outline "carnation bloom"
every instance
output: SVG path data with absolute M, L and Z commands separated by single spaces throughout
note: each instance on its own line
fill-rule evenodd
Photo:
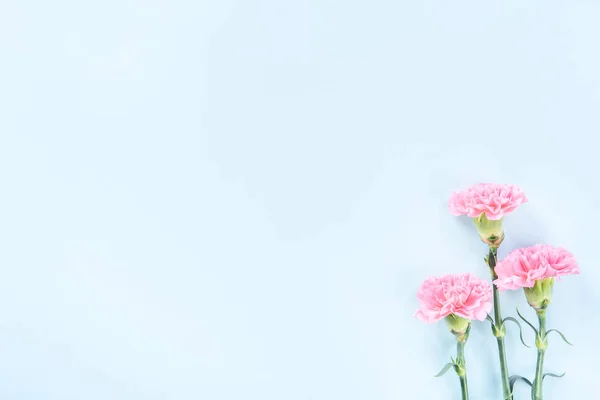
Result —
M 552 278 L 572 274 L 579 274 L 580 272 L 576 259 L 571 253 L 564 249 L 547 245 L 535 245 L 535 246 L 513 250 L 505 259 L 498 262 L 495 268 L 495 271 L 498 277 L 494 282 L 500 291 L 509 290 L 514 290 L 521 287 L 525 288 L 529 288 L 533 287 L 536 281 L 548 278 Z
M 422 284 L 417 294 L 420 305 L 414 316 L 428 323 L 433 323 L 451 315 L 461 317 L 470 320 L 484 320 L 492 307 L 492 293 L 490 284 L 469 273 L 459 275 L 447 275 L 440 277 L 429 277 Z
M 559 281 L 561 276 L 580 273 L 580 269 L 575 258 L 571 253 L 564 249 L 547 245 L 535 245 L 535 246 L 514 250 L 504 259 L 496 264 L 495 271 L 498 277 L 494 282 L 500 291 L 513 290 L 523 287 L 529 304 L 537 310 L 546 309 L 552 299 L 552 291 L 555 278 Z
M 465 215 L 473 218 L 478 232 L 482 240 L 489 245 L 497 248 L 504 238 L 504 234 L 502 225 L 503 217 L 512 212 L 521 204 L 527 202 L 527 199 L 521 188 L 514 185 L 486 183 L 480 183 L 465 190 L 453 193 L 450 198 L 449 203 L 449 210 L 454 216 Z
M 476 218 L 484 214 L 488 220 L 497 220 L 514 211 L 523 203 L 527 202 L 527 199 L 521 188 L 514 185 L 486 183 L 480 183 L 461 191 L 453 193 L 449 201 L 449 208 L 451 213 L 456 216 L 462 215 L 466 215 L 472 218 Z

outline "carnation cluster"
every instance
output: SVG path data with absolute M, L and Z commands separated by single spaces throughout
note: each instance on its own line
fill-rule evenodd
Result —
M 514 249 L 501 261 L 498 257 L 498 250 L 505 237 L 503 222 L 504 217 L 514 212 L 520 205 L 529 202 L 522 189 L 514 185 L 504 184 L 480 183 L 451 195 L 448 204 L 451 215 L 470 217 L 473 221 L 479 237 L 488 247 L 485 259 L 491 277 L 492 285 L 472 274 L 449 274 L 439 277 L 427 277 L 417 292 L 418 306 L 415 316 L 424 322 L 433 323 L 444 319 L 457 341 L 457 355 L 435 376 L 440 376 L 453 367 L 460 380 L 462 400 L 468 400 L 469 394 L 464 347 L 469 337 L 472 321 L 488 320 L 497 343 L 502 399 L 514 400 L 514 385 L 519 382 L 531 386 L 531 400 L 543 400 L 542 386 L 545 377 L 559 375 L 544 372 L 544 356 L 548 347 L 548 335 L 554 332 L 568 343 L 564 335 L 559 330 L 546 328 L 546 313 L 552 301 L 554 283 L 564 276 L 580 273 L 579 265 L 574 255 L 566 249 L 546 244 Z M 528 303 L 534 310 L 538 319 L 537 328 L 517 310 L 517 314 L 534 330 L 537 353 L 536 369 L 532 379 L 517 375 L 510 375 L 504 339 L 506 332 L 506 322 L 513 322 L 521 329 L 520 323 L 513 317 L 502 317 L 499 293 L 507 290 L 522 290 Z M 521 331 L 520 340 L 526 345 Z

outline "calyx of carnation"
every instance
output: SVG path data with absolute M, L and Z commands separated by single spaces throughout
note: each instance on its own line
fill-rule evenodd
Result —
M 457 340 L 464 342 L 467 338 L 470 330 L 471 322 L 468 318 L 464 318 L 454 314 L 451 314 L 444 318 L 451 333 L 454 334 Z
M 550 305 L 552 299 L 552 295 L 554 282 L 554 278 L 552 277 L 535 281 L 534 286 L 530 288 L 526 287 L 523 288 L 528 304 L 532 307 L 537 311 L 544 310 Z
M 504 238 L 503 225 L 503 218 L 495 220 L 491 220 L 486 217 L 485 212 L 479 216 L 473 219 L 478 233 L 482 241 L 492 247 L 498 248 L 502 242 Z

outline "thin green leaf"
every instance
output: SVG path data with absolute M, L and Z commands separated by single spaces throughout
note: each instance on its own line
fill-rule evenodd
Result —
M 487 320 L 493 325 L 494 325 L 494 321 L 492 317 L 488 314 L 487 313 L 486 320 Z
M 529 348 L 532 347 L 528 345 L 524 342 L 523 335 L 522 327 L 519 321 L 512 317 L 506 317 L 503 321 L 503 323 L 507 321 L 509 321 L 513 322 L 518 325 L 520 333 L 520 339 L 524 346 L 525 346 Z
M 452 363 L 447 363 L 439 373 L 434 376 L 435 377 L 440 377 L 447 373 L 449 369 L 455 365 L 455 364 L 451 362 Z
M 542 382 L 544 378 L 545 379 L 546 376 L 548 376 L 556 378 L 561 378 L 566 374 L 564 373 L 563 373 L 559 375 L 551 373 L 544 373 L 542 378 Z
M 534 325 L 532 325 L 519 311 L 517 306 L 516 308 L 517 314 L 518 314 L 520 318 L 530 326 L 534 331 L 537 337 L 538 333 L 538 330 L 536 329 Z
M 527 384 L 531 387 L 532 387 L 532 383 L 526 378 L 522 376 L 518 375 L 514 375 L 509 378 L 510 389 L 511 393 L 511 397 L 512 397 L 514 390 L 515 383 L 519 380 L 521 380 Z
M 568 344 L 572 346 L 573 346 L 573 344 L 569 342 L 566 338 L 563 333 L 556 329 L 551 329 L 547 331 L 546 334 L 547 335 L 552 332 L 554 332 L 558 333 L 563 340 Z

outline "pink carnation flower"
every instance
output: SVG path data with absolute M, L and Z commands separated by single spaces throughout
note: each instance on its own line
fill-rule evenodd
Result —
M 452 314 L 471 320 L 484 320 L 492 307 L 492 291 L 489 283 L 480 279 L 473 275 L 467 273 L 460 275 L 447 275 L 440 277 L 429 277 L 422 284 L 417 294 L 420 305 L 414 316 L 425 322 L 433 323 Z
M 530 288 L 534 286 L 536 281 L 548 278 L 556 278 L 560 279 L 560 276 L 580 273 L 580 269 L 575 258 L 571 253 L 564 249 L 547 245 L 535 245 L 535 246 L 513 250 L 505 259 L 498 262 L 495 268 L 495 271 L 499 278 L 494 281 L 500 291 L 509 290 L 514 290 L 520 288 Z
M 479 183 L 465 190 L 453 193 L 449 201 L 449 210 L 454 216 L 466 215 L 472 218 L 476 218 L 485 213 L 488 220 L 498 220 L 502 218 L 506 215 L 516 210 L 517 207 L 528 200 L 522 190 L 514 185 L 486 183 Z

